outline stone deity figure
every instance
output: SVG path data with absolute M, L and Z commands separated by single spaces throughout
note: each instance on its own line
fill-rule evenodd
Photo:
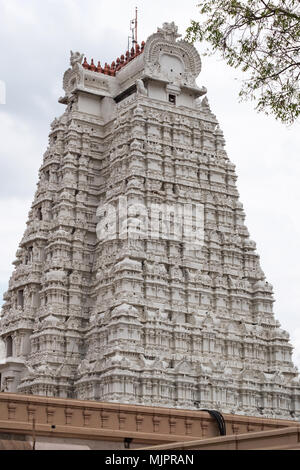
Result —
M 84 56 L 84 54 L 80 54 L 80 52 L 76 52 L 70 51 L 70 64 L 73 68 L 77 63 L 81 64 Z

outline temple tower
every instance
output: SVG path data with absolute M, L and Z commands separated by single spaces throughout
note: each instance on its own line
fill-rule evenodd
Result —
M 59 100 L 67 107 L 64 114 L 52 123 L 49 142 L 40 171 L 38 186 L 15 262 L 0 320 L 1 352 L 0 370 L 2 391 L 192 409 L 213 408 L 225 412 L 268 417 L 297 418 L 300 414 L 300 388 L 297 370 L 291 360 L 292 350 L 288 335 L 274 318 L 272 287 L 266 280 L 260 265 L 255 243 L 250 239 L 236 185 L 235 167 L 226 154 L 224 136 L 206 98 L 207 90 L 195 84 L 202 67 L 199 55 L 193 46 L 180 39 L 174 23 L 165 23 L 156 33 L 111 64 L 90 63 L 79 53 L 71 53 L 71 66 L 64 75 L 63 86 L 66 95 Z

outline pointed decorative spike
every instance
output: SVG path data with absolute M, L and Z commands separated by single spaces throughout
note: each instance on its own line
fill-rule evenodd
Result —
M 91 61 L 90 70 L 95 71 L 96 69 L 96 67 L 95 67 L 93 59 Z
M 120 70 L 121 66 L 122 68 L 121 62 L 119 56 L 116 61 L 116 71 Z
M 101 73 L 102 71 L 101 65 L 99 60 L 98 63 L 98 64 L 96 69 L 98 73 Z
M 85 56 L 84 60 L 83 64 L 82 64 L 85 69 L 88 69 L 89 67 L 89 65 Z

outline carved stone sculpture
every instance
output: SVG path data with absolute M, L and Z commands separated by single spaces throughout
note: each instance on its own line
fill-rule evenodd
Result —
M 76 52 L 70 51 L 70 64 L 73 68 L 76 63 L 81 64 L 83 60 L 84 56 L 84 54 L 79 53 L 81 52 Z
M 66 95 L 59 100 L 66 106 L 64 114 L 53 122 L 36 192 L 0 317 L 0 361 L 1 390 L 24 393 L 193 409 L 198 407 L 249 415 L 300 419 L 300 387 L 298 373 L 292 361 L 292 349 L 288 335 L 274 318 L 272 286 L 266 281 L 255 246 L 244 223 L 245 216 L 236 185 L 235 167 L 227 157 L 223 135 L 206 97 L 199 102 L 206 89 L 197 85 L 196 80 L 201 70 L 201 61 L 196 48 L 180 39 L 175 23 L 165 24 L 139 48 L 111 65 L 84 60 L 79 52 L 71 53 L 71 66 L 64 75 L 63 85 Z

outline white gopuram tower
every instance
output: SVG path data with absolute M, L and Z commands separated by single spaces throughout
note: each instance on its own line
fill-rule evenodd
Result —
M 197 87 L 196 81 L 201 69 L 201 60 L 195 48 L 179 38 L 175 24 L 166 23 L 146 41 L 110 65 L 89 64 L 80 53 L 71 54 L 71 68 L 65 73 L 63 83 L 65 96 L 59 101 L 67 106 L 64 114 L 52 123 L 48 147 L 41 166 L 38 185 L 23 238 L 18 249 L 0 320 L 0 355 L 1 391 L 191 409 L 212 408 L 224 412 L 267 417 L 298 418 L 300 414 L 300 388 L 297 370 L 291 361 L 292 349 L 288 335 L 274 318 L 272 289 L 260 268 L 259 257 L 244 222 L 245 216 L 236 186 L 235 168 L 226 155 L 223 135 L 205 97 L 206 89 Z

